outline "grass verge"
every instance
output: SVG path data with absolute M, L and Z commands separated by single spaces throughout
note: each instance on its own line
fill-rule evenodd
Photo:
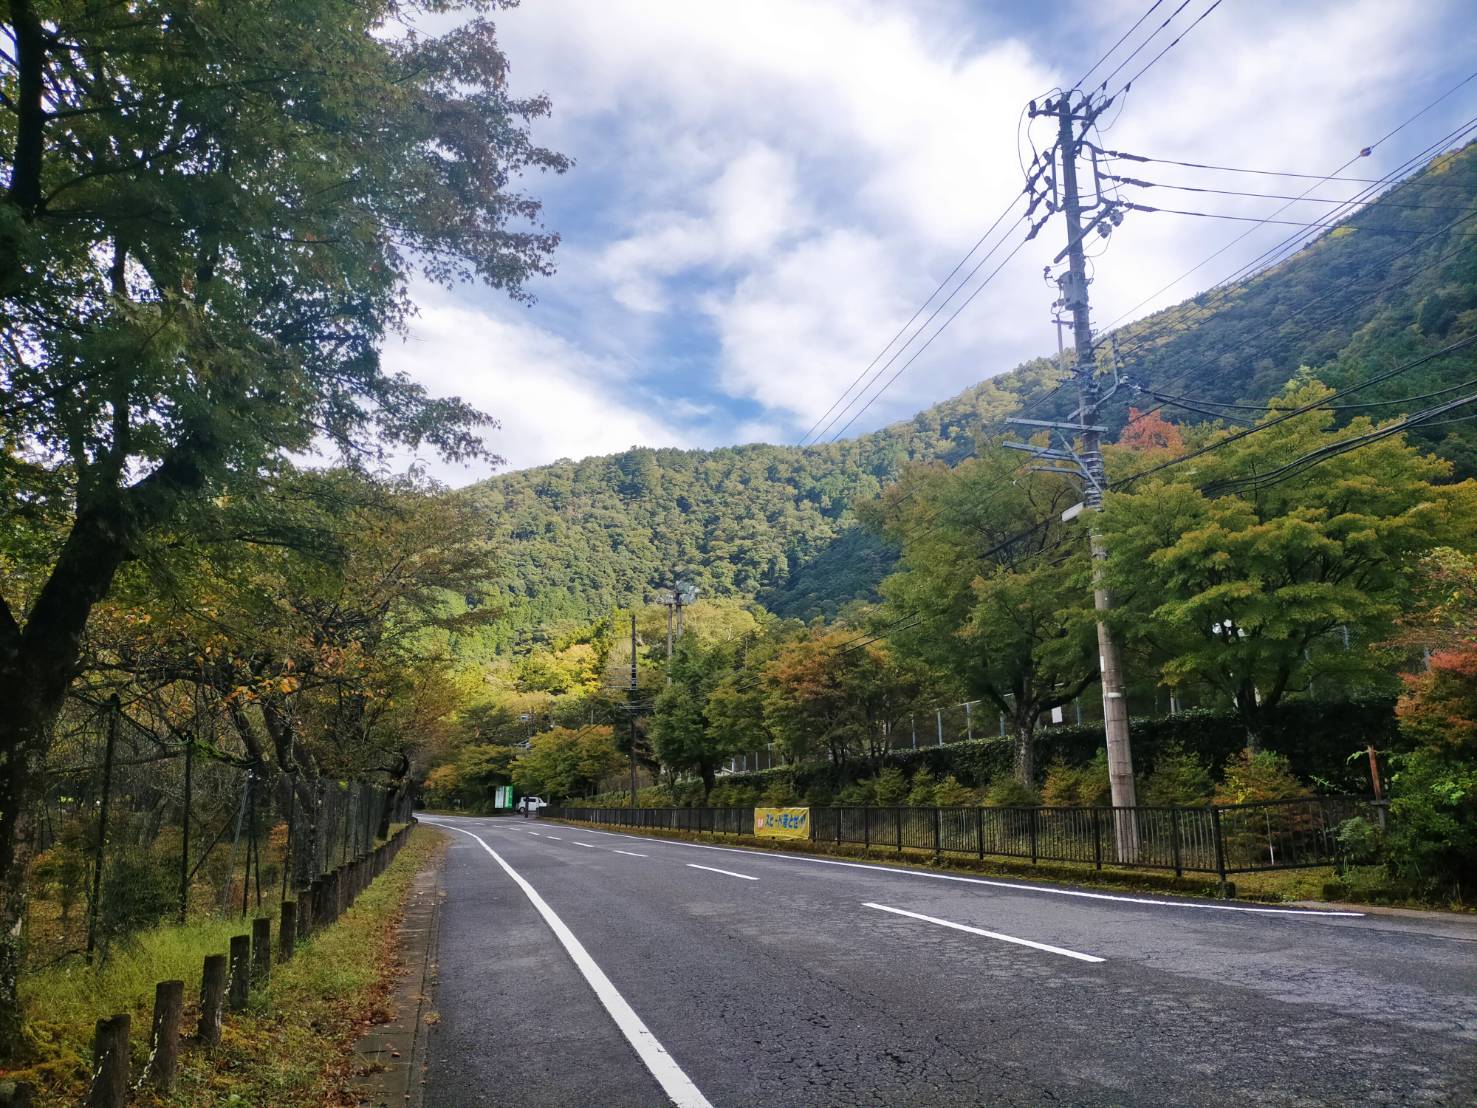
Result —
M 396 928 L 415 875 L 444 847 L 443 833 L 417 826 L 398 856 L 333 927 L 314 933 L 285 965 L 273 965 L 269 984 L 253 991 L 247 1012 L 226 1017 L 220 1046 L 212 1051 L 183 1047 L 175 1091 L 165 1099 L 141 1089 L 133 1103 L 144 1105 L 351 1105 L 359 1102 L 351 1090 L 351 1046 L 365 1028 L 385 1017 L 384 1004 L 395 970 Z M 3 1074 L 36 1085 L 40 1103 L 79 1103 L 86 1091 L 93 1027 L 96 1019 L 124 1011 L 132 1015 L 133 1076 L 143 1073 L 155 983 L 176 977 L 185 981 L 187 1001 L 182 1029 L 192 1034 L 198 1020 L 198 994 L 203 956 L 226 951 L 230 937 L 250 929 L 239 918 L 157 928 L 114 952 L 106 964 L 95 968 L 71 965 L 38 971 L 22 979 L 22 997 L 27 1009 L 31 1055 L 23 1068 Z
M 1220 896 L 1216 875 L 1190 874 L 1177 878 L 1171 871 L 1107 868 L 1050 862 L 1032 863 L 944 852 L 936 857 L 932 851 L 906 848 L 902 851 L 871 849 L 858 845 L 764 838 L 599 824 L 594 826 L 640 836 L 734 846 L 780 853 L 795 853 L 863 860 L 873 864 L 925 869 L 1103 889 L 1212 898 Z M 1331 888 L 1343 893 L 1348 889 L 1332 867 L 1231 874 L 1238 899 L 1269 903 L 1328 900 Z M 1431 904 L 1351 895 L 1346 899 L 1429 909 Z M 1463 910 L 1463 905 L 1438 905 L 1445 910 Z M 573 827 L 593 825 L 546 819 Z

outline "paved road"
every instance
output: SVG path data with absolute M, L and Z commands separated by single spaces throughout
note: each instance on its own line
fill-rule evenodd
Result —
M 1417 919 L 1257 910 L 982 880 L 611 834 L 532 820 L 428 818 L 451 832 L 439 948 L 438 1024 L 430 1040 L 428 1106 L 835 1105 L 1477 1104 L 1477 927 Z

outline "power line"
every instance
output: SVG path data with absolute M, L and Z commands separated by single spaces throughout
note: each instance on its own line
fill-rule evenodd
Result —
M 1415 203 L 1405 203 L 1386 196 L 1366 197 L 1354 197 L 1345 199 L 1227 189 L 1159 182 L 1108 174 L 1104 178 L 1128 186 L 1144 188 L 1160 188 L 1187 192 L 1259 199 L 1274 199 L 1348 206 L 1357 206 L 1377 203 L 1387 207 L 1443 211 L 1466 210 L 1469 206 Z
M 1151 5 L 1133 24 L 1078 80 L 1069 91 L 1075 91 L 1081 88 L 1086 79 L 1116 51 L 1162 4 L 1165 0 L 1155 0 Z
M 1104 78 L 1097 88 L 1106 90 L 1108 83 L 1158 36 L 1189 4 L 1191 0 L 1182 0 L 1179 6 L 1146 38 Z
M 815 435 L 821 424 L 852 391 L 857 385 L 918 318 L 959 271 L 980 248 L 1020 200 L 1020 194 L 1017 194 L 994 221 L 919 307 L 909 319 L 847 387 L 843 392 L 818 419 L 797 445 L 804 446 Z M 916 338 L 916 334 L 898 350 L 904 349 Z M 925 326 L 937 315 L 937 311 L 921 326 Z M 966 282 L 979 267 L 977 266 L 965 279 Z
M 1204 11 L 1183 31 L 1172 41 L 1167 45 L 1122 86 L 1118 93 L 1125 92 L 1166 54 L 1177 45 L 1221 4 L 1223 0 L 1213 0 L 1209 7 Z M 1102 87 L 1106 88 L 1106 80 Z

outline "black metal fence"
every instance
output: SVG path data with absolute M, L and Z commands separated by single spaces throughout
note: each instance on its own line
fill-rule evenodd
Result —
M 1335 796 L 1201 807 L 967 808 L 855 807 L 810 808 L 810 841 L 854 845 L 897 852 L 915 851 L 1091 865 L 1173 870 L 1177 876 L 1189 872 L 1228 874 L 1331 865 L 1337 858 L 1337 831 L 1343 822 L 1359 816 L 1378 823 L 1384 814 L 1376 802 L 1359 797 Z M 754 808 L 549 808 L 540 813 L 545 817 L 626 827 L 739 835 L 754 833 Z

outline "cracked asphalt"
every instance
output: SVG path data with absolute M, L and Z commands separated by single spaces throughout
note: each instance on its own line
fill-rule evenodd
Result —
M 711 1105 L 1178 1105 L 1477 1105 L 1477 926 L 1460 921 L 1221 910 L 1201 905 L 981 880 L 949 881 L 938 875 L 610 834 L 530 820 L 426 817 L 450 833 L 439 941 L 438 1023 L 430 1037 L 425 1101 L 428 1105 L 641 1106 L 673 1103 L 527 895 L 468 832 L 477 835 L 535 889 Z M 758 879 L 745 881 L 692 863 Z

